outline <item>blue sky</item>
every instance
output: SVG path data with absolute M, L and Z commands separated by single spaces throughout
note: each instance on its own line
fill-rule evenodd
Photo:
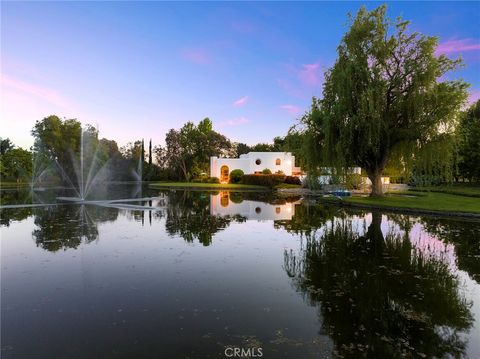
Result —
M 98 125 L 102 136 L 117 140 L 120 145 L 141 138 L 152 138 L 155 144 L 163 143 L 166 130 L 179 127 L 186 121 L 198 121 L 209 116 L 216 129 L 234 140 L 251 144 L 271 141 L 274 136 L 283 135 L 308 106 L 312 95 L 320 96 L 324 72 L 336 59 L 336 48 L 346 28 L 348 11 L 355 13 L 364 3 L 370 10 L 382 3 L 343 2 L 291 3 L 284 2 L 242 3 L 218 2 L 206 3 L 113 2 L 1 2 L 1 98 L 2 137 L 10 137 L 16 144 L 26 147 L 32 144 L 30 131 L 35 121 L 51 114 L 77 118 L 82 122 Z M 411 29 L 440 37 L 440 51 L 451 57 L 462 56 L 467 67 L 454 73 L 452 78 L 462 78 L 472 84 L 471 99 L 480 98 L 480 2 L 388 2 L 390 17 L 402 16 L 412 22 Z

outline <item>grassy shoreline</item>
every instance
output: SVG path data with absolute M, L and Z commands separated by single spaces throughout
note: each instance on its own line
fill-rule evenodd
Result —
M 0 189 L 5 189 L 20 188 L 29 187 L 31 184 L 28 182 L 17 182 L 1 181 L 0 184 Z
M 275 191 L 280 194 L 286 192 L 316 198 L 320 201 L 341 205 L 368 208 L 376 208 L 390 210 L 397 212 L 401 211 L 413 213 L 425 213 L 443 215 L 452 215 L 471 216 L 480 219 L 480 186 L 453 186 L 417 188 L 404 192 L 394 192 L 382 198 L 353 196 L 340 199 L 332 197 L 322 197 L 323 192 L 309 191 L 296 185 L 280 185 L 273 189 L 264 186 L 241 184 L 197 183 L 189 182 L 168 182 L 149 182 L 148 187 L 155 189 L 179 189 L 213 191 L 224 190 L 251 191 L 258 191 L 262 192 Z M 26 188 L 30 184 L 23 182 L 2 182 L 0 185 L 2 189 Z
M 455 215 L 471 215 L 475 217 L 480 217 L 480 200 L 475 197 L 444 193 L 432 192 L 406 192 L 379 198 L 371 197 L 347 197 L 341 200 L 326 200 L 328 201 L 350 205 L 374 208 L 392 209 L 398 211 L 406 210 L 410 212 L 416 212 L 433 213 Z M 407 195 L 410 197 L 405 197 L 401 195 Z
M 410 191 L 415 192 L 431 192 L 458 195 L 469 197 L 480 197 L 480 186 L 476 185 L 474 186 L 470 186 L 458 184 L 456 185 L 443 186 L 439 186 L 419 187 L 411 188 Z

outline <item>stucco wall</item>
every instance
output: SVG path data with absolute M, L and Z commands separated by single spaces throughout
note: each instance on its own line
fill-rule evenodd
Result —
M 261 172 L 263 170 L 267 168 L 271 170 L 272 174 L 278 171 L 282 171 L 286 175 L 292 175 L 292 168 L 294 165 L 294 157 L 290 153 L 282 152 L 251 152 L 247 154 L 250 162 L 250 172 L 248 173 L 253 173 L 257 171 Z M 280 165 L 275 164 L 277 159 L 280 159 Z M 258 166 L 256 163 L 258 158 L 261 162 Z
M 226 165 L 229 169 L 229 173 L 235 169 L 240 169 L 246 173 L 250 173 L 250 165 L 248 159 L 239 159 L 223 158 L 211 157 L 210 176 L 212 177 L 216 177 L 220 178 L 221 174 L 220 171 L 222 166 Z
M 281 171 L 286 175 L 292 175 L 292 169 L 295 165 L 295 158 L 290 153 L 282 152 L 250 152 L 250 153 L 242 155 L 238 158 L 234 159 L 230 158 L 225 158 L 211 157 L 210 164 L 210 176 L 220 178 L 220 168 L 225 165 L 229 167 L 229 172 L 235 169 L 241 169 L 246 174 L 252 174 L 257 171 L 260 172 L 267 168 L 273 173 Z M 277 159 L 280 159 L 280 165 L 275 164 Z M 256 160 L 260 160 L 260 164 L 256 164 Z

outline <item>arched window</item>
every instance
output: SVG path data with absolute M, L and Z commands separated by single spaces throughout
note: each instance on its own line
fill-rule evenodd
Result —
M 256 207 L 255 210 L 256 213 L 259 214 L 261 213 L 261 208 L 260 207 Z
M 281 212 L 281 207 L 276 207 L 276 210 L 275 210 L 277 214 L 280 214 Z
M 260 165 L 261 164 L 261 160 L 259 159 L 258 159 L 255 161 L 256 165 Z
M 281 159 L 279 158 L 277 158 L 275 163 L 277 166 L 281 165 Z

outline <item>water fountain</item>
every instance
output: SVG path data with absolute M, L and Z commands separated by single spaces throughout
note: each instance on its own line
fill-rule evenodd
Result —
M 70 175 L 57 160 L 56 165 L 60 173 L 62 178 L 70 187 L 74 189 L 76 196 L 65 196 L 57 197 L 57 200 L 74 202 L 79 203 L 84 203 L 89 201 L 87 198 L 94 186 L 106 183 L 113 179 L 113 173 L 109 168 L 110 158 L 102 161 L 99 157 L 99 147 L 96 138 L 85 136 L 85 132 L 82 128 L 80 140 L 80 152 L 78 158 L 72 150 L 70 154 L 75 179 Z
M 142 198 L 143 154 L 138 155 L 138 160 L 119 159 L 114 164 L 99 145 L 97 130 L 87 129 L 81 129 L 79 148 L 75 152 L 73 148 L 68 151 L 71 156 L 65 156 L 61 161 L 43 153 L 41 144 L 35 148 L 32 161 L 32 176 L 30 188 L 32 204 L 20 204 L 4 205 L 0 208 L 8 208 L 50 206 L 61 203 L 65 203 L 97 205 L 127 209 L 150 210 L 157 210 L 153 207 L 131 202 L 145 202 L 159 197 Z M 107 187 L 120 180 L 130 184 L 134 184 L 132 193 L 123 199 L 106 199 Z M 44 192 L 50 198 L 48 202 L 41 199 L 35 204 L 39 194 Z M 70 192 L 60 195 L 52 194 L 49 190 L 60 190 Z M 53 187 L 52 178 L 56 183 Z M 63 185 L 58 185 L 59 179 Z
M 81 131 L 80 152 L 78 157 L 72 154 L 71 156 L 75 175 L 75 181 L 71 178 L 57 160 L 57 166 L 63 177 L 69 185 L 75 190 L 76 196 L 60 196 L 56 199 L 61 202 L 72 202 L 78 204 L 82 204 L 99 205 L 107 207 L 113 207 L 125 209 L 150 210 L 157 210 L 154 207 L 141 205 L 131 204 L 128 202 L 145 202 L 159 197 L 152 197 L 142 198 L 143 155 L 141 152 L 136 165 L 130 172 L 132 181 L 130 183 L 136 184 L 134 192 L 129 198 L 119 199 L 101 199 L 91 198 L 92 190 L 98 187 L 112 182 L 121 175 L 109 165 L 112 163 L 110 158 L 102 161 L 100 157 L 100 149 L 97 143 L 92 136 L 85 136 L 86 131 Z
M 30 184 L 30 188 L 32 193 L 35 191 L 41 191 L 45 188 L 36 186 L 37 185 L 41 185 L 51 169 L 47 162 L 41 157 L 43 157 L 34 150 L 32 152 L 32 176 Z
M 78 156 L 71 151 L 70 156 L 73 169 L 73 176 L 64 169 L 63 165 L 56 160 L 55 161 L 56 166 L 64 182 L 75 191 L 76 196 L 67 196 L 57 197 L 57 200 L 81 203 L 86 202 L 92 186 L 100 182 L 99 180 L 102 174 L 108 174 L 102 178 L 102 183 L 110 180 L 108 173 L 108 165 L 111 159 L 107 159 L 103 163 L 99 161 L 98 154 L 99 149 L 97 144 L 92 144 L 85 135 L 85 131 L 82 129 L 80 133 L 80 152 Z M 88 156 L 87 161 L 86 165 L 86 156 Z M 86 145 L 86 139 L 88 142 Z

